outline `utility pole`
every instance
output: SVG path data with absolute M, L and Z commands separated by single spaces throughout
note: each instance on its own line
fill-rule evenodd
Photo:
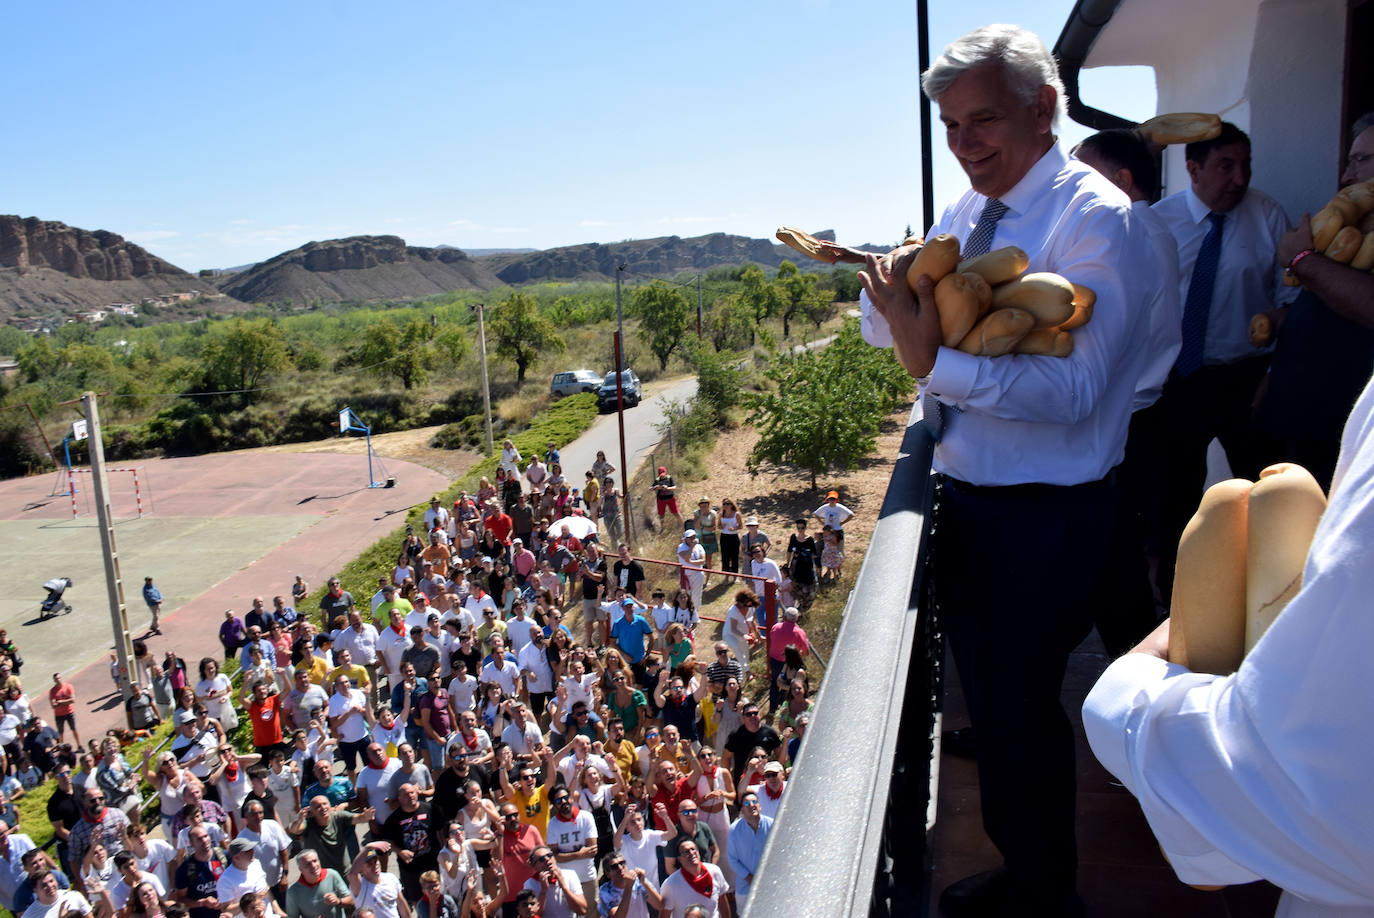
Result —
M 699 272 L 696 279 L 696 283 L 698 296 L 697 321 L 697 334 L 699 342 L 702 338 L 703 332 L 703 305 L 701 275 Z
M 479 331 L 479 351 L 483 385 L 483 396 L 485 427 L 486 455 L 490 456 L 494 454 L 494 446 L 487 360 L 487 353 L 484 326 L 484 304 L 479 303 L 474 305 L 478 317 Z
M 109 499 L 109 493 L 96 396 L 94 392 L 86 391 L 81 399 L 89 430 L 88 443 L 98 524 L 100 535 L 113 637 L 119 671 L 119 682 L 122 699 L 127 702 L 133 695 L 130 676 L 133 654 L 130 637 Z

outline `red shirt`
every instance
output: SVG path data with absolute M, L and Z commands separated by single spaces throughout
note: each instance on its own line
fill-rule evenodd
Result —
M 666 808 L 670 822 L 676 824 L 678 820 L 678 808 L 681 802 L 693 798 L 690 780 L 685 777 L 680 777 L 671 793 L 666 792 L 661 784 L 651 799 L 651 807 L 656 808 L 657 804 L 662 803 Z M 654 822 L 655 828 L 666 831 L 669 826 L 660 824 L 655 813 Z
M 55 716 L 63 716 L 72 715 L 74 708 L 74 687 L 69 683 L 63 682 L 54 685 L 49 692 L 49 699 Z
M 528 862 L 528 858 L 534 849 L 544 844 L 543 837 L 537 828 L 522 822 L 518 831 L 513 833 L 507 832 L 504 837 L 504 853 L 502 863 L 507 880 L 508 892 L 505 902 L 513 903 L 517 894 L 522 890 L 526 881 L 533 876 L 533 871 Z
M 262 702 L 250 701 L 249 710 L 252 725 L 253 741 L 256 746 L 263 747 L 281 744 L 284 740 L 280 717 L 281 697 L 277 693 L 267 696 Z

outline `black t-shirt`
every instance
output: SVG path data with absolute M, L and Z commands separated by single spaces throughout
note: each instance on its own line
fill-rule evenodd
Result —
M 177 889 L 186 889 L 189 898 L 193 900 L 205 898 L 217 900 L 217 880 L 229 863 L 227 856 L 220 849 L 213 849 L 210 862 L 202 862 L 194 856 L 189 857 L 176 869 L 174 885 Z M 220 912 L 217 907 L 205 907 L 194 905 L 188 907 L 189 918 L 218 918 Z
M 613 566 L 614 586 L 623 586 L 629 595 L 638 596 L 638 585 L 646 578 L 642 566 L 636 561 L 632 561 L 627 564 L 623 561 L 617 560 Z
M 809 536 L 803 540 L 792 534 L 789 540 L 788 550 L 792 558 L 792 562 L 790 571 L 792 579 L 799 584 L 811 584 L 815 582 L 815 563 L 817 556 L 817 549 L 814 537 Z
M 760 747 L 770 755 L 781 746 L 781 737 L 772 727 L 765 724 L 757 731 L 751 731 L 743 726 L 737 728 L 726 740 L 725 749 L 731 752 L 733 765 L 732 772 L 734 777 L 738 778 L 745 768 L 749 754 L 755 747 Z
M 414 851 L 414 858 L 408 863 L 400 862 L 400 869 L 403 874 L 417 875 L 423 871 L 437 869 L 440 833 L 442 829 L 442 820 L 428 802 L 421 800 L 415 812 L 407 813 L 398 806 L 388 817 L 381 830 L 381 837 L 391 842 L 400 850 Z
M 584 561 L 582 565 L 582 593 L 583 599 L 597 599 L 607 568 L 604 557 L 598 557 L 595 562 Z M 601 575 L 598 577 L 588 577 L 588 573 Z

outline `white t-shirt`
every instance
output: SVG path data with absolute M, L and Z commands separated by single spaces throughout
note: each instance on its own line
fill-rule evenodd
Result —
M 113 905 L 116 910 L 122 909 L 129 900 L 132 888 L 121 875 L 116 882 L 108 886 L 109 894 Z M 153 886 L 160 898 L 166 898 L 166 888 L 156 874 L 148 871 L 140 871 L 140 877 L 138 882 L 148 882 Z
M 269 886 L 275 886 L 280 883 L 286 866 L 281 857 L 281 851 L 290 851 L 291 839 L 279 822 L 273 819 L 264 818 L 261 824 L 261 832 L 256 832 L 246 827 L 236 836 L 253 842 L 257 846 L 256 863 L 262 866 Z
M 44 905 L 36 898 L 24 912 L 21 918 L 58 918 L 64 904 L 68 915 L 89 915 L 92 911 L 90 904 L 81 894 L 73 890 L 60 890 L 52 906 Z
M 216 881 L 216 894 L 220 903 L 225 904 L 231 903 L 236 904 L 241 896 L 250 892 L 266 892 L 268 888 L 267 878 L 262 865 L 255 859 L 249 862 L 246 868 L 240 869 L 231 862 Z
M 359 875 L 359 891 L 355 899 L 355 909 L 371 908 L 378 918 L 399 918 L 399 903 L 403 895 L 400 880 L 394 875 L 383 871 L 375 884 Z
M 367 805 L 375 808 L 375 821 L 379 824 L 384 823 L 393 810 L 385 801 L 390 794 L 391 779 L 400 767 L 400 761 L 396 758 L 390 758 L 384 767 L 378 768 L 368 764 L 359 771 L 356 784 L 357 790 L 367 790 Z
M 328 712 L 330 717 L 338 717 L 353 709 L 346 718 L 340 722 L 338 732 L 340 740 L 346 742 L 358 742 L 368 735 L 368 726 L 362 711 L 367 705 L 367 697 L 361 690 L 353 689 L 345 693 L 336 693 L 331 697 Z
M 620 849 L 630 869 L 642 869 L 649 878 L 656 878 L 658 869 L 657 850 L 664 844 L 662 831 L 645 828 L 642 832 L 640 840 L 636 841 L 630 834 L 622 836 Z
M 555 885 L 548 892 L 541 918 L 574 918 L 581 913 L 573 912 L 561 885 Z M 566 885 L 574 890 L 581 890 L 579 877 L 572 871 L 565 868 L 559 868 Z M 542 883 L 536 878 L 532 877 L 524 883 L 523 889 L 531 890 L 538 896 L 542 890 Z M 588 903 L 590 908 L 595 908 L 595 903 Z
M 718 914 L 717 909 L 718 898 L 731 890 L 719 866 L 704 861 L 703 866 L 712 876 L 712 892 L 709 899 L 704 897 L 689 885 L 680 870 L 674 872 L 663 884 L 660 891 L 665 909 L 670 909 L 674 918 L 682 915 L 687 907 L 698 905 L 703 906 L 707 918 L 713 918 Z
M 451 680 L 447 688 L 454 708 L 459 712 L 474 710 L 475 706 L 475 700 L 480 684 L 475 676 L 467 674 L 461 680 L 456 677 Z

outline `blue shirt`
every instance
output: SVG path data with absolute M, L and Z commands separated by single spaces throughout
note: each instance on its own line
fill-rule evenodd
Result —
M 653 634 L 653 629 L 644 618 L 638 615 L 628 615 L 614 625 L 611 630 L 611 637 L 625 654 L 631 663 L 640 663 L 647 654 L 645 638 Z
M 735 890 L 737 900 L 742 900 L 748 895 L 750 884 L 745 878 L 756 873 L 769 834 L 775 820 L 767 816 L 760 816 L 759 826 L 757 830 L 752 828 L 742 815 L 731 824 L 727 852 L 728 861 L 735 874 L 736 881 Z

